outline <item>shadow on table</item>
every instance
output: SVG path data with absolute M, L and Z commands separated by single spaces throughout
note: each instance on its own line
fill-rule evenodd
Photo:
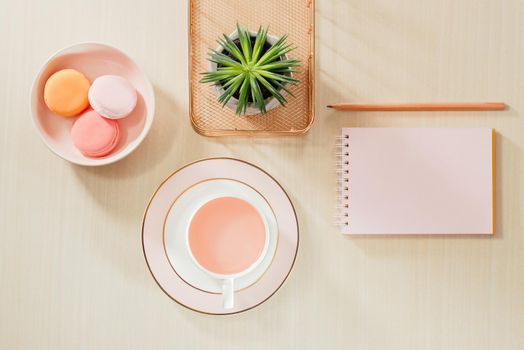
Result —
M 151 129 L 141 145 L 125 158 L 115 163 L 99 167 L 85 167 L 72 164 L 71 166 L 81 180 L 89 187 L 90 180 L 97 178 L 124 179 L 138 177 L 153 167 L 165 157 L 173 146 L 174 141 L 177 137 L 177 133 L 180 129 L 176 127 L 177 118 L 185 117 L 186 113 L 174 101 L 167 93 L 155 88 L 156 106 L 155 119 L 153 122 Z
M 504 237 L 504 216 L 505 205 L 503 188 L 505 180 L 503 176 L 504 172 L 513 173 L 516 171 L 509 169 L 514 163 L 507 164 L 502 154 L 515 154 L 518 152 L 517 147 L 514 143 L 497 132 L 495 139 L 495 174 L 494 178 L 495 184 L 495 199 L 494 203 L 495 209 L 495 213 L 494 217 L 495 223 L 495 232 L 493 235 L 477 234 L 455 234 L 451 235 L 445 234 L 438 234 L 390 235 L 347 235 L 345 238 L 352 241 L 363 249 L 370 249 L 384 241 L 408 241 L 426 242 L 459 241 L 492 240 L 502 240 Z M 512 191 L 518 191 L 521 186 L 521 176 L 512 176 L 513 182 L 511 185 Z M 512 193 L 517 199 L 523 196 L 516 193 Z

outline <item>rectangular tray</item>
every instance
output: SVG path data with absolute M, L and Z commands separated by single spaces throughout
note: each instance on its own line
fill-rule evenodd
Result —
M 189 0 L 189 81 L 190 115 L 191 123 L 195 131 L 206 136 L 261 135 L 296 135 L 305 133 L 310 127 L 314 119 L 314 0 Z M 269 27 L 269 33 L 276 36 L 288 34 L 288 42 L 298 47 L 288 55 L 301 61 L 300 72 L 294 75 L 301 82 L 290 89 L 296 97 L 289 97 L 287 107 L 278 107 L 265 114 L 244 117 L 235 115 L 234 111 L 220 105 L 211 85 L 199 83 L 201 73 L 207 70 L 207 51 L 218 46 L 216 40 L 224 33 L 229 34 L 235 31 L 237 22 L 252 31 L 256 31 L 260 25 Z

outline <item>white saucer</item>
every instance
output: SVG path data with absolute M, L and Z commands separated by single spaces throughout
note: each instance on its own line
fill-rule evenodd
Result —
M 188 250 L 186 230 L 192 216 L 197 209 L 210 200 L 220 197 L 235 197 L 246 201 L 255 207 L 263 216 L 268 225 L 269 239 L 267 253 L 259 265 L 246 275 L 235 280 L 235 290 L 240 290 L 249 287 L 259 279 L 269 267 L 275 255 L 278 243 L 278 228 L 275 216 L 271 207 L 264 197 L 251 187 L 239 181 L 230 179 L 209 179 L 192 186 L 175 199 L 166 217 L 164 228 L 164 247 L 166 254 L 173 269 L 184 281 L 193 287 L 206 292 L 221 294 L 223 281 L 206 273 L 195 264 Z
M 160 288 L 170 297 L 178 303 L 192 310 L 208 314 L 221 315 L 238 313 L 254 308 L 272 297 L 283 284 L 293 267 L 297 254 L 299 242 L 298 222 L 292 203 L 283 189 L 273 177 L 259 168 L 244 161 L 227 158 L 212 158 L 191 163 L 178 170 L 161 183 L 148 205 L 144 217 L 142 229 L 142 241 L 144 254 L 149 270 Z M 223 295 L 208 292 L 195 288 L 187 283 L 176 273 L 171 266 L 164 247 L 164 225 L 174 201 L 190 187 L 207 180 L 224 178 L 235 180 L 248 185 L 266 199 L 273 211 L 278 227 L 278 245 L 272 263 L 256 282 L 247 288 L 235 292 L 235 303 L 233 309 L 224 309 Z

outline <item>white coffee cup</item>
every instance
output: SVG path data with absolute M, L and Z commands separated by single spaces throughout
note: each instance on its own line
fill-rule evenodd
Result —
M 188 253 L 197 267 L 212 277 L 222 281 L 222 292 L 224 300 L 223 307 L 229 309 L 234 307 L 235 280 L 252 272 L 264 259 L 268 252 L 270 231 L 267 220 L 263 214 L 262 208 L 258 208 L 256 204 L 248 200 L 231 196 L 225 196 L 212 199 L 198 207 L 191 217 L 186 228 L 186 240 Z

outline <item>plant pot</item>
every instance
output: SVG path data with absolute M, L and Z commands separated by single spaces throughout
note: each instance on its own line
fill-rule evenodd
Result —
M 279 101 L 275 97 L 271 96 L 264 100 L 266 108 L 266 112 L 280 106 Z M 258 114 L 262 113 L 254 103 L 250 102 L 247 106 L 245 113 L 243 113 L 243 116 L 249 116 Z M 226 106 L 235 112 L 238 104 L 238 100 L 234 97 L 232 97 L 225 106 Z M 218 84 L 213 86 L 213 89 L 217 97 L 222 95 L 225 91 L 221 85 Z M 279 38 L 275 36 L 268 34 L 265 41 L 271 45 L 275 43 Z M 208 61 L 208 71 L 212 72 L 217 70 L 217 64 L 214 62 Z M 229 37 L 232 41 L 238 39 L 238 32 L 234 31 Z M 220 46 L 216 48 L 216 52 L 224 52 L 225 50 L 224 46 Z M 250 35 L 253 39 L 257 36 L 257 32 L 253 32 L 249 31 Z M 280 58 L 283 59 L 288 59 L 288 55 L 285 55 Z M 277 90 L 282 93 L 284 92 L 280 89 Z

